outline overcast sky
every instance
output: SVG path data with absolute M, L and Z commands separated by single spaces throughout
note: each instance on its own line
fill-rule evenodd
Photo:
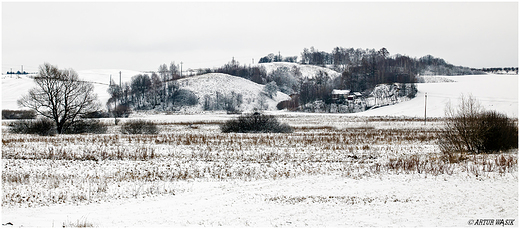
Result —
M 183 62 L 183 69 L 221 66 L 234 58 L 242 64 L 256 62 L 267 54 L 280 52 L 282 56 L 300 56 L 303 49 L 313 47 L 321 51 L 331 52 L 334 47 L 379 49 L 385 47 L 390 53 L 419 57 L 429 54 L 440 57 L 453 64 L 477 68 L 518 66 L 518 2 L 498 3 L 427 3 L 423 2 L 407 3 L 376 3 L 334 2 L 328 3 L 296 2 L 282 3 L 278 2 L 188 3 L 175 2 L 133 3 L 118 2 L 114 3 L 96 2 L 82 3 L 72 2 L 50 3 L 34 2 L 30 3 L 2 2 L 2 71 L 19 70 L 22 64 L 27 71 L 36 71 L 39 65 L 48 62 L 61 68 L 72 68 L 76 70 L 99 69 L 122 69 L 142 71 L 156 70 L 162 63 Z

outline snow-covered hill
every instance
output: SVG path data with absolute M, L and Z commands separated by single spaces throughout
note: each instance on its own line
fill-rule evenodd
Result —
M 418 83 L 417 87 L 419 91 L 416 98 L 394 105 L 388 106 L 353 114 L 363 116 L 401 116 L 424 117 L 424 94 L 428 93 L 427 108 L 427 117 L 443 117 L 446 103 L 450 102 L 455 105 L 462 94 L 471 94 L 479 100 L 483 107 L 489 110 L 496 110 L 512 117 L 518 117 L 518 75 L 499 75 L 489 74 L 487 75 L 457 76 L 449 76 L 435 77 L 435 80 L 427 80 L 434 83 Z M 224 95 L 233 92 L 242 94 L 244 103 L 241 109 L 245 111 L 253 109 L 259 93 L 263 90 L 263 86 L 245 79 L 224 74 L 213 73 L 184 79 L 179 81 L 183 88 L 193 91 L 199 98 L 201 104 L 205 95 L 215 95 L 217 91 Z M 11 76 L 2 76 L 2 109 L 19 109 L 16 101 L 31 88 L 35 86 L 32 79 L 26 76 L 9 75 Z M 80 78 L 94 82 L 95 90 L 102 104 L 105 104 L 109 97 L 107 90 L 111 74 L 115 82 L 119 82 L 119 70 L 87 70 L 78 72 Z M 279 92 L 274 100 L 266 99 L 270 109 L 275 109 L 276 103 L 290 98 L 284 94 Z M 131 77 L 142 72 L 122 70 L 122 82 L 129 82 Z M 307 76 L 311 75 L 312 70 L 320 67 L 300 65 L 302 73 Z M 280 66 L 292 66 L 297 64 L 289 63 L 269 63 L 264 65 L 273 67 Z
M 341 74 L 333 70 L 326 68 L 313 65 L 304 65 L 295 63 L 285 62 L 274 62 L 270 63 L 262 63 L 257 65 L 259 66 L 263 66 L 266 70 L 268 74 L 274 71 L 279 68 L 286 67 L 292 70 L 295 66 L 299 68 L 300 72 L 302 73 L 302 77 L 307 79 L 312 78 L 314 78 L 318 73 L 320 71 L 326 72 L 331 78 L 335 78 L 341 75 Z
M 77 71 L 79 78 L 83 80 L 93 82 L 94 84 L 94 91 L 98 96 L 98 98 L 103 106 L 104 106 L 110 97 L 107 91 L 110 81 L 111 76 L 115 83 L 119 83 L 119 77 L 121 71 L 121 82 L 130 82 L 132 77 L 139 74 L 143 74 L 142 72 L 129 70 L 107 69 L 95 69 L 93 70 L 83 70 Z M 2 109 L 8 109 L 12 110 L 21 109 L 17 104 L 17 100 L 31 89 L 36 86 L 31 77 L 34 75 L 2 75 Z
M 186 89 L 194 92 L 199 99 L 199 105 L 191 109 L 194 111 L 202 111 L 202 108 L 205 96 L 209 96 L 213 98 L 216 96 L 217 92 L 225 96 L 231 95 L 232 92 L 243 95 L 243 103 L 239 109 L 243 111 L 250 111 L 257 107 L 259 102 L 261 92 L 263 91 L 264 86 L 243 78 L 220 73 L 210 73 L 208 74 L 191 77 L 178 80 L 179 85 L 182 89 Z M 278 92 L 276 96 L 272 99 L 270 98 L 266 98 L 266 102 L 268 105 L 268 110 L 275 110 L 278 102 L 290 99 L 290 97 L 284 93 Z

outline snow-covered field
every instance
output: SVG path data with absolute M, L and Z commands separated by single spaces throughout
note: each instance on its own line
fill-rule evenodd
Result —
M 486 109 L 494 109 L 518 118 L 518 76 L 487 75 L 477 76 L 444 77 L 457 82 L 446 82 L 439 78 L 418 86 L 418 97 L 409 101 L 356 114 L 318 114 L 275 111 L 268 112 L 296 129 L 292 134 L 222 134 L 218 125 L 235 116 L 218 113 L 191 115 L 157 115 L 135 114 L 130 118 L 154 120 L 162 132 L 157 135 L 121 135 L 111 119 L 102 120 L 110 127 L 107 135 L 69 135 L 45 137 L 7 133 L 6 120 L 2 124 L 2 224 L 10 222 L 16 227 L 52 227 L 73 226 L 118 227 L 243 226 L 267 227 L 286 226 L 333 227 L 392 226 L 465 226 L 483 219 L 512 219 L 518 227 L 518 179 L 517 150 L 494 155 L 471 157 L 464 161 L 452 164 L 442 160 L 435 140 L 443 120 L 436 118 L 424 123 L 424 93 L 428 93 L 428 117 L 443 117 L 445 104 L 450 100 L 455 105 L 461 93 L 472 93 Z M 2 79 L 2 97 L 3 109 L 13 109 L 11 93 L 19 93 L 15 87 L 24 79 Z
M 463 162 L 452 164 L 442 161 L 435 141 L 438 127 L 443 123 L 438 119 L 424 124 L 421 119 L 317 114 L 277 113 L 281 121 L 295 127 L 295 132 L 290 134 L 221 134 L 218 127 L 226 118 L 222 115 L 194 115 L 190 116 L 172 115 L 170 119 L 160 116 L 146 117 L 160 124 L 160 135 L 122 135 L 117 133 L 118 127 L 111 125 L 108 135 L 66 135 L 54 137 L 44 137 L 3 133 L 3 178 L 2 223 L 12 222 L 15 227 L 55 227 L 80 225 L 85 222 L 100 227 L 217 226 L 260 226 L 264 227 L 289 226 L 465 226 L 469 220 L 484 219 L 518 219 L 518 184 L 516 151 L 482 157 L 471 157 Z

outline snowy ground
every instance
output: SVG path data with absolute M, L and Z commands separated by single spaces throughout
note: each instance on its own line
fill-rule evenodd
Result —
M 469 220 L 482 219 L 517 219 L 518 209 L 518 191 L 517 179 L 511 175 L 490 179 L 478 180 L 478 178 L 449 176 L 432 176 L 427 178 L 417 175 L 384 175 L 359 180 L 332 176 L 308 176 L 279 180 L 204 182 L 183 182 L 177 185 L 187 188 L 186 192 L 170 196 L 121 200 L 78 206 L 71 204 L 37 208 L 3 209 L 3 222 L 11 221 L 17 227 L 61 227 L 63 223 L 85 219 L 98 227 L 157 227 L 196 226 L 251 226 L 258 227 L 295 226 L 326 227 L 403 226 L 408 227 L 423 226 L 467 226 Z
M 481 219 L 514 219 L 514 226 L 518 226 L 518 184 L 517 151 L 470 159 L 461 163 L 449 164 L 442 162 L 436 142 L 436 135 L 443 122 L 437 118 L 424 123 L 424 93 L 428 93 L 428 117 L 443 117 L 445 104 L 450 101 L 455 104 L 461 93 L 472 93 L 486 109 L 494 109 L 518 118 L 518 76 L 487 75 L 475 76 L 445 77 L 456 82 L 418 84 L 419 92 L 418 97 L 409 101 L 356 114 L 319 114 L 272 111 L 280 120 L 296 128 L 293 134 L 221 134 L 217 125 L 236 116 L 219 113 L 192 115 L 162 115 L 134 114 L 130 118 L 152 120 L 160 124 L 161 135 L 128 136 L 119 134 L 111 119 L 102 120 L 110 126 L 108 135 L 77 135 L 46 137 L 8 134 L 5 120 L 2 125 L 2 224 L 10 222 L 16 227 L 48 227 L 79 226 L 83 222 L 99 227 L 249 226 L 261 227 L 292 226 L 324 227 L 401 226 L 466 226 Z M 15 80 L 2 79 L 2 95 L 17 93 Z M 422 164 L 412 168 L 404 169 L 391 163 L 400 161 L 411 162 L 416 159 Z M 510 163 L 507 167 L 500 162 L 501 157 Z M 9 98 L 2 98 L 2 103 L 12 104 Z
M 297 128 L 293 134 L 220 134 L 217 125 L 225 120 L 224 115 L 171 116 L 169 120 L 162 116 L 146 117 L 161 124 L 162 134 L 129 136 L 117 134 L 113 125 L 108 135 L 76 135 L 48 137 L 3 134 L 3 194 L 2 223 L 12 222 L 15 227 L 62 227 L 86 222 L 98 227 L 249 226 L 271 227 L 282 226 L 467 226 L 469 220 L 486 219 L 518 219 L 518 183 L 516 151 L 453 164 L 441 162 L 435 140 L 436 130 L 442 125 L 441 121 L 429 121 L 426 125 L 421 119 L 290 113 L 278 113 L 280 120 Z M 408 169 L 392 167 L 390 161 L 402 159 L 416 158 L 426 165 Z M 507 168 L 497 164 L 499 155 L 511 159 L 513 164 Z M 87 154 L 98 156 L 105 153 L 107 159 L 90 160 Z M 144 152 L 154 152 L 154 157 L 140 155 Z

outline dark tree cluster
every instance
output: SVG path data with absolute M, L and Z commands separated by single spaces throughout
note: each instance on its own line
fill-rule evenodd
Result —
M 466 75 L 485 74 L 480 70 L 461 66 L 457 66 L 447 63 L 444 59 L 434 57 L 430 55 L 426 55 L 416 60 L 418 63 L 418 69 L 420 74 L 427 75 Z
M 276 55 L 272 53 L 268 54 L 268 55 L 261 58 L 260 59 L 258 63 L 262 63 L 281 62 L 287 62 L 296 63 L 297 61 L 297 56 L 293 56 L 285 57 L 281 56 L 281 54 Z
M 371 49 L 360 49 L 336 47 L 330 53 L 318 50 L 313 47 L 309 49 L 305 48 L 301 54 L 301 63 L 313 65 L 330 67 L 338 72 L 342 72 L 350 70 L 350 67 L 359 67 L 366 63 L 363 62 L 378 62 L 374 64 L 382 64 L 395 72 L 397 67 L 400 71 L 405 70 L 413 70 L 414 73 L 419 74 L 423 74 L 428 73 L 438 75 L 457 75 L 478 74 L 482 74 L 482 71 L 460 66 L 455 66 L 446 62 L 445 60 L 428 55 L 420 58 L 419 59 L 397 54 L 391 57 L 386 47 L 379 50 Z M 403 58 L 407 59 L 407 65 L 402 64 Z M 395 60 L 400 65 L 396 66 L 392 60 Z
M 242 115 L 235 119 L 230 120 L 219 127 L 223 133 L 290 133 L 294 131 L 288 124 L 280 123 L 276 117 L 256 112 L 252 114 Z
M 132 77 L 131 82 L 126 82 L 120 85 L 116 84 L 112 81 L 108 90 L 111 97 L 106 104 L 116 117 L 126 116 L 130 108 L 138 110 L 148 110 L 152 109 L 165 110 L 172 110 L 182 106 L 192 106 L 198 104 L 198 97 L 191 91 L 179 88 L 176 81 L 181 78 L 177 66 L 172 62 L 169 69 L 165 64 L 161 65 L 157 73 L 153 72 L 150 77 L 148 74 L 140 74 Z
M 11 75 L 9 74 L 23 75 L 30 74 L 28 72 L 24 71 L 20 72 L 20 71 L 15 72 L 11 71 L 7 71 L 6 74 Z
M 211 73 L 209 72 L 218 73 L 222 73 L 231 75 L 236 76 L 247 79 L 259 84 L 268 84 L 267 77 L 267 72 L 264 67 L 260 66 L 256 66 L 250 67 L 252 66 L 241 65 L 237 60 L 231 59 L 233 60 L 219 68 L 211 70 L 206 70 L 205 73 Z
M 489 73 L 497 73 L 505 71 L 506 72 L 516 72 L 514 73 L 518 74 L 518 67 L 509 67 L 501 68 L 503 67 L 498 67 L 496 68 L 485 68 L 481 69 L 481 71 Z

